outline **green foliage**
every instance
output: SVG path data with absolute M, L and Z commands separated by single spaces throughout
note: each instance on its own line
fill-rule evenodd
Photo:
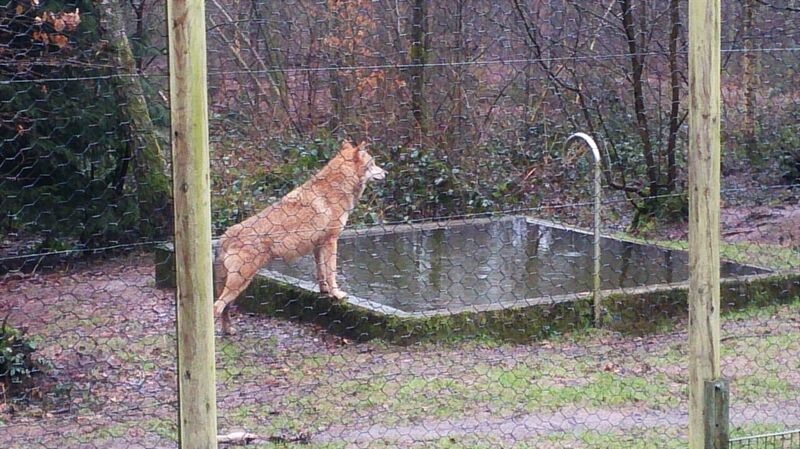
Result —
M 110 242 L 131 241 L 158 231 L 147 224 L 152 217 L 141 217 L 139 201 L 147 201 L 133 179 L 133 141 L 115 93 L 110 71 L 103 62 L 103 53 L 92 47 L 98 42 L 98 31 L 92 2 L 80 1 L 72 3 L 42 2 L 40 8 L 26 12 L 27 16 L 14 18 L 14 23 L 30 19 L 44 11 L 73 11 L 78 7 L 82 16 L 79 28 L 68 35 L 68 44 L 62 47 L 46 49 L 34 40 L 9 42 L 22 54 L 45 51 L 54 62 L 40 67 L 35 58 L 17 66 L 28 69 L 17 71 L 8 69 L 0 71 L 0 81 L 14 81 L 0 85 L 0 138 L 3 142 L 0 152 L 0 210 L 5 211 L 1 225 L 2 231 L 37 235 L 42 250 L 97 247 Z M 76 63 L 88 58 L 92 64 Z M 149 186 L 154 190 L 164 186 Z
M 793 129 L 785 127 L 778 132 L 775 140 L 772 144 L 778 155 L 779 166 L 783 179 L 790 184 L 796 184 L 800 183 L 800 129 L 797 128 Z M 797 115 L 800 120 L 800 112 Z
M 646 233 L 650 231 L 652 227 L 659 223 L 680 223 L 688 220 L 689 207 L 687 194 L 676 194 L 664 196 L 645 199 L 638 204 L 636 213 L 631 224 L 631 229 L 638 233 Z
M 13 115 L 16 125 L 24 127 L 25 132 L 13 132 L 6 128 L 0 131 L 0 136 L 8 143 L 2 147 L 0 190 L 4 195 L 2 209 L 8 211 L 6 226 L 13 230 L 22 230 L 47 236 L 71 237 L 86 246 L 109 240 L 125 240 L 125 233 L 136 228 L 136 205 L 125 188 L 125 178 L 120 175 L 130 159 L 126 143 L 114 131 L 119 119 L 114 102 L 95 102 L 92 106 L 74 99 L 88 97 L 93 91 L 112 95 L 106 81 L 71 82 L 50 82 L 33 85 L 25 93 L 13 92 L 14 85 L 0 87 L 0 95 L 12 99 L 0 105 L 0 113 L 4 118 Z
M 615 99 L 606 103 L 607 112 L 602 115 L 604 122 L 604 143 L 598 142 L 606 148 L 610 156 L 612 166 L 610 168 L 616 180 L 623 177 L 630 182 L 642 182 L 646 180 L 647 172 L 647 165 L 645 160 L 642 140 L 637 130 L 632 106 L 623 101 L 619 101 Z
M 264 177 L 265 193 L 274 199 L 278 199 L 303 182 L 326 164 L 338 149 L 338 143 L 330 139 L 322 140 L 318 139 L 307 143 L 302 142 L 281 144 L 278 149 L 287 162 L 270 170 Z
M 0 328 L 0 384 L 4 385 L 6 389 L 11 391 L 12 397 L 20 392 L 28 383 L 32 377 L 38 370 L 36 365 L 31 356 L 36 349 L 35 345 L 28 339 L 26 339 L 23 333 L 10 327 L 4 322 Z
M 518 174 L 510 172 L 515 166 L 507 162 L 514 151 L 501 147 L 487 147 L 476 149 L 486 157 L 480 158 L 481 167 L 462 167 L 447 152 L 434 148 L 405 148 L 395 147 L 388 150 L 389 160 L 382 163 L 388 174 L 385 181 L 373 187 L 375 202 L 380 211 L 363 217 L 362 221 L 375 222 L 378 214 L 384 221 L 398 221 L 468 215 L 519 206 L 527 201 L 525 191 L 517 184 Z M 377 151 L 379 162 L 382 153 Z
M 723 171 L 727 166 L 735 166 L 739 169 L 752 171 L 754 178 L 769 185 L 773 185 L 781 181 L 791 184 L 800 183 L 800 128 L 797 124 L 800 120 L 800 108 L 782 115 L 771 115 L 760 118 L 753 134 L 737 132 L 726 135 L 723 143 L 727 148 L 728 157 L 723 162 Z
M 375 187 L 380 204 L 393 206 L 385 217 L 391 221 L 424 218 L 485 211 L 493 205 L 493 200 L 474 188 L 469 184 L 468 175 L 464 174 L 459 167 L 453 166 L 446 155 L 434 150 L 415 148 L 402 149 L 398 148 L 393 151 L 396 156 L 383 165 L 388 173 L 387 179 L 380 185 Z

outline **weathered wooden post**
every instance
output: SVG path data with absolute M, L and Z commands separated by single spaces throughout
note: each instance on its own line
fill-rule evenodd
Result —
M 725 403 L 707 395 L 724 387 L 724 383 L 708 384 L 716 387 L 707 387 L 707 382 L 717 382 L 720 376 L 720 301 L 719 268 L 720 146 L 720 0 L 689 0 L 688 20 L 689 26 L 689 204 L 689 259 L 690 279 L 689 302 L 689 373 L 690 377 L 689 396 L 689 449 L 721 449 L 716 442 L 725 440 L 713 436 L 710 423 L 720 423 L 724 407 L 711 405 Z M 723 399 L 728 395 L 720 394 Z
M 167 0 L 169 43 L 171 130 L 173 160 L 173 187 L 175 214 L 175 245 L 177 300 L 177 331 L 179 415 L 179 437 L 181 449 L 209 449 L 217 447 L 214 328 L 212 312 L 213 290 L 211 253 L 210 193 L 206 66 L 205 10 L 203 0 Z

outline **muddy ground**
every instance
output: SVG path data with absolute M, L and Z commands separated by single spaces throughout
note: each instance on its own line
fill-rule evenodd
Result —
M 687 339 L 685 323 L 642 338 L 597 330 L 519 345 L 483 340 L 400 347 L 378 341 L 356 342 L 341 339 L 312 324 L 239 314 L 235 317 L 240 333 L 234 337 L 217 337 L 219 433 L 247 431 L 255 435 L 254 447 L 585 448 L 685 447 L 687 412 Z M 174 291 L 155 289 L 151 255 L 136 252 L 107 259 L 77 262 L 56 269 L 0 275 L 0 315 L 35 339 L 43 371 L 20 397 L 8 389 L 0 389 L 0 448 L 177 448 L 177 413 L 174 323 Z M 731 417 L 734 436 L 800 428 L 800 301 L 790 304 L 736 312 L 723 316 L 723 376 L 731 381 Z M 800 241 L 800 206 L 785 201 L 777 205 L 738 205 L 731 200 L 722 215 L 723 238 L 730 244 L 758 244 L 769 260 L 789 254 L 782 266 L 795 269 Z M 657 231 L 659 240 L 685 239 L 685 226 L 678 223 Z
M 491 341 L 467 341 L 436 345 L 390 346 L 379 341 L 351 342 L 329 334 L 315 325 L 237 314 L 238 336 L 217 338 L 219 433 L 245 430 L 256 435 L 255 447 L 516 447 L 520 448 L 681 447 L 684 443 L 687 414 L 687 337 L 683 323 L 658 335 L 636 337 L 593 331 L 520 345 Z M 40 348 L 36 354 L 48 364 L 25 401 L 15 402 L 6 396 L 0 409 L 0 447 L 12 449 L 49 448 L 175 448 L 177 436 L 173 291 L 155 289 L 152 262 L 147 254 L 133 254 L 42 273 L 7 276 L 0 281 L 0 314 L 32 335 Z M 723 329 L 723 375 L 731 380 L 731 414 L 735 435 L 800 428 L 800 305 L 794 304 L 727 314 Z

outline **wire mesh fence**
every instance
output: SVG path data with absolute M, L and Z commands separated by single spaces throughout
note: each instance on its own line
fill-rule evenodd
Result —
M 512 2 L 338 1 L 243 2 L 212 0 L 207 9 L 213 227 L 222 240 L 217 259 L 239 261 L 223 269 L 253 281 L 241 296 L 231 284 L 230 324 L 236 335 L 217 335 L 217 371 L 220 444 L 251 442 L 262 447 L 686 447 L 688 364 L 687 334 L 686 6 L 679 1 Z M 0 17 L 0 206 L 3 236 L 0 246 L 0 447 L 177 447 L 174 291 L 172 285 L 168 82 L 164 11 L 159 1 L 64 2 L 9 0 Z M 798 10 L 794 2 L 744 0 L 723 5 L 722 308 L 722 372 L 730 382 L 731 447 L 796 447 L 799 427 L 800 299 L 800 168 Z M 603 176 L 601 255 L 593 254 L 591 159 L 583 146 L 564 144 L 574 131 L 589 132 L 601 145 Z M 593 257 L 600 257 L 602 320 L 593 320 Z M 346 211 L 348 224 L 339 238 L 309 246 L 314 231 L 329 235 Z M 310 178 L 314 187 L 260 214 Z M 267 254 L 291 259 L 295 252 L 313 253 L 292 262 L 274 260 L 256 274 Z M 252 229 L 269 236 L 276 249 L 243 238 Z

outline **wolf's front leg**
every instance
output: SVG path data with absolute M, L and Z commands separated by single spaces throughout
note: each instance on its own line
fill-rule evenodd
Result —
M 315 250 L 315 258 L 317 262 L 317 275 L 321 293 L 328 295 L 338 300 L 344 299 L 348 294 L 339 289 L 336 278 L 337 264 L 338 238 L 331 238 Z
M 328 295 L 330 291 L 330 288 L 327 282 L 325 275 L 326 270 L 324 266 L 325 262 L 325 258 L 323 250 L 323 246 L 318 246 L 314 248 L 314 253 L 316 273 L 316 279 L 318 283 L 319 289 L 322 294 Z

